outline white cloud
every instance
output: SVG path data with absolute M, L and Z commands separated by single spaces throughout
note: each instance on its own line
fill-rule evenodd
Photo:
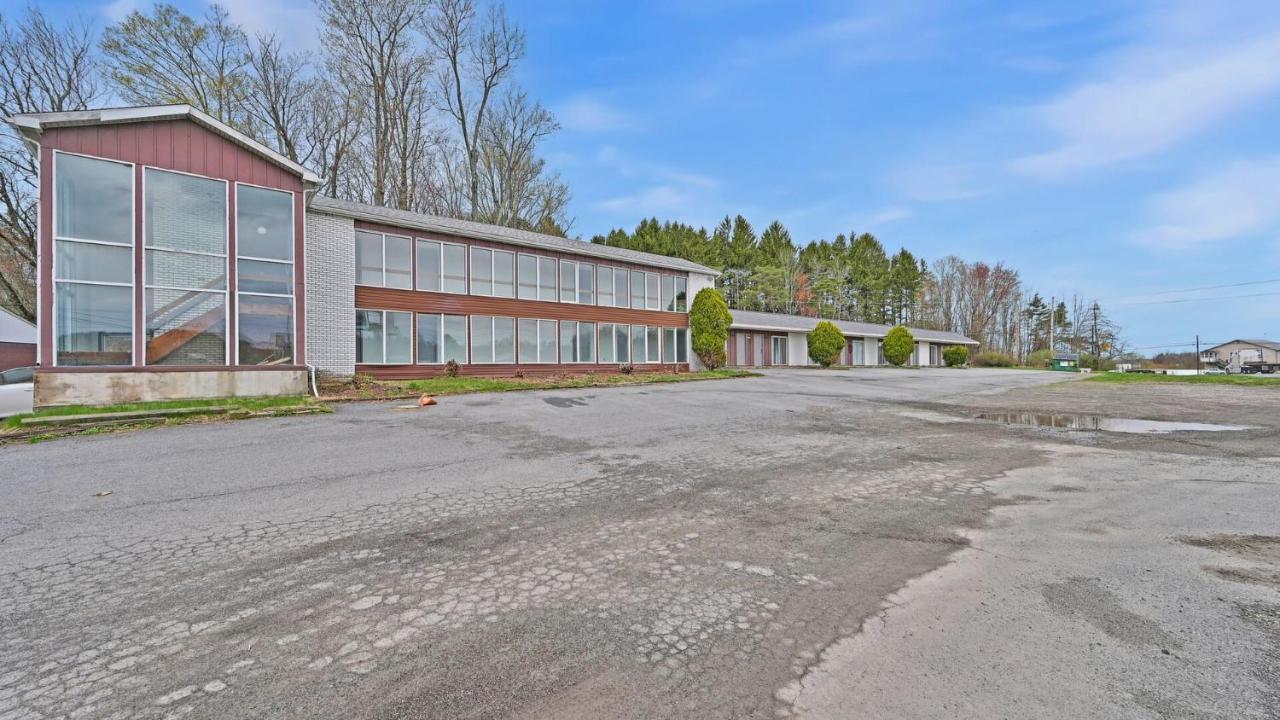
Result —
M 589 132 L 612 132 L 638 129 L 639 125 L 635 117 L 616 108 L 595 96 L 583 94 L 572 97 L 555 108 L 556 117 L 566 129 Z
M 1134 238 L 1135 243 L 1157 250 L 1189 250 L 1232 239 L 1246 238 L 1280 230 L 1280 156 L 1260 160 L 1237 162 L 1183 187 L 1162 194 L 1152 202 L 1149 211 L 1152 221 L 1149 227 L 1137 233 Z
M 870 228 L 878 228 L 888 224 L 913 217 L 913 213 L 909 208 L 897 206 L 893 207 L 887 207 L 872 213 L 865 221 L 866 225 Z
M 114 0 L 102 7 L 102 11 L 105 17 L 112 23 L 117 23 L 122 21 L 130 14 L 134 11 L 142 8 L 142 0 Z
M 687 209 L 693 199 L 692 195 L 686 190 L 669 185 L 660 185 L 646 188 L 636 193 L 614 197 L 598 202 L 595 206 L 601 210 L 635 218 L 677 213 Z
M 921 201 L 948 201 L 972 198 L 986 194 L 988 190 L 982 182 L 979 169 L 973 165 L 962 163 L 943 163 L 907 166 L 891 174 L 888 182 L 910 199 Z
M 319 49 L 319 20 L 314 4 L 306 1 L 292 0 L 220 0 L 234 22 L 240 24 L 251 37 L 260 34 L 275 34 L 286 49 L 293 51 Z

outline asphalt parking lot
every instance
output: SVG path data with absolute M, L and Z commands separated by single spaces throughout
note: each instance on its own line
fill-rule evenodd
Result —
M 0 720 L 31 717 L 386 718 L 1152 717 L 1274 718 L 1280 705 L 1280 421 L 1274 414 L 1280 393 L 1245 388 L 1123 387 L 1071 382 L 1050 373 L 989 370 L 790 370 L 750 379 L 589 390 L 458 396 L 424 411 L 387 404 L 345 405 L 332 415 L 185 426 L 0 449 Z M 1148 437 L 1017 427 L 973 419 L 988 409 L 1107 413 L 1113 416 L 1224 422 L 1247 415 L 1254 431 Z

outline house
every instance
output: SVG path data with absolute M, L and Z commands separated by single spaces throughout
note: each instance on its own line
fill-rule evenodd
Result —
M 32 366 L 36 364 L 36 344 L 37 330 L 35 325 L 5 309 L 0 306 L 0 372 L 17 367 Z
M 1237 339 L 1202 350 L 1200 360 L 1202 364 L 1209 364 L 1225 368 L 1232 372 L 1245 372 L 1268 371 L 1273 372 L 1280 367 L 1280 341 L 1261 339 Z
M 38 359 L 35 402 L 39 406 L 225 396 L 306 393 L 309 370 L 397 379 L 432 377 L 456 362 L 461 375 L 501 375 L 689 368 L 688 298 L 714 283 L 716 271 L 689 261 L 528 232 L 332 199 L 318 194 L 318 175 L 187 104 L 20 115 L 9 118 L 39 162 Z
M 726 352 L 728 365 L 737 367 L 782 366 L 806 366 L 817 365 L 808 357 L 807 336 L 823 319 L 804 316 L 737 310 L 731 310 L 733 321 L 730 328 Z M 846 336 L 846 343 L 837 364 L 857 366 L 885 364 L 881 342 L 892 326 L 840 320 L 830 320 Z M 908 364 L 924 366 L 942 366 L 942 349 L 951 345 L 977 346 L 978 342 L 957 333 L 913 328 L 908 328 L 916 342 L 916 349 Z
M 1050 369 L 1055 371 L 1076 372 L 1080 370 L 1079 363 L 1080 357 L 1078 353 L 1058 351 L 1053 354 L 1050 361 Z

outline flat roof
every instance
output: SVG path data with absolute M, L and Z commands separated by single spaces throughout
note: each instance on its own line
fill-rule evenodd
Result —
M 752 311 L 730 310 L 733 320 L 731 327 L 737 329 L 794 332 L 808 332 L 814 329 L 823 318 Z M 979 345 L 977 341 L 955 332 L 908 327 L 914 338 L 922 341 L 967 345 Z M 870 337 L 884 337 L 893 326 L 880 324 L 841 320 L 829 320 L 846 335 Z
M 512 228 L 388 208 L 317 195 L 311 200 L 310 209 L 318 212 L 388 225 L 467 238 L 500 242 L 518 246 L 554 251 L 714 276 L 719 276 L 719 271 L 679 258 L 653 254 Z

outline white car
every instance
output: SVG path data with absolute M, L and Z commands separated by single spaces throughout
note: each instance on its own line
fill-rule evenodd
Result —
M 0 418 L 16 414 L 31 412 L 33 408 L 34 367 L 21 367 L 11 369 L 0 373 Z

